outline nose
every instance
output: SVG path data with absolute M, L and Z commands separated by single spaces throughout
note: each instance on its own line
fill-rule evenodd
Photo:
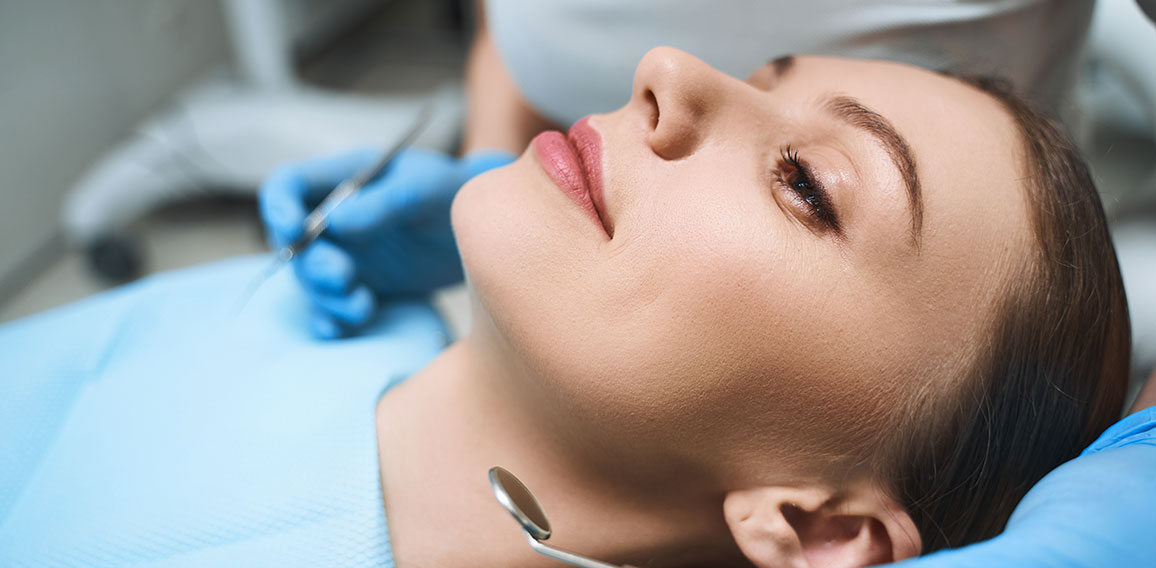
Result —
M 680 50 L 669 47 L 659 47 L 651 50 L 643 57 L 635 72 L 631 104 L 649 114 L 650 124 L 648 143 L 656 154 L 666 160 L 677 160 L 693 154 L 709 136 L 711 127 L 718 117 L 722 107 L 726 76 L 700 60 Z

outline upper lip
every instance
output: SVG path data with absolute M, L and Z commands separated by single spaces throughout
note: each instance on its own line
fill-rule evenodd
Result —
M 602 164 L 602 143 L 601 136 L 589 123 L 589 117 L 585 117 L 574 124 L 567 133 L 567 139 L 575 150 L 584 171 L 590 196 L 595 209 L 608 235 L 612 238 L 614 234 L 614 223 L 607 210 L 604 191 Z

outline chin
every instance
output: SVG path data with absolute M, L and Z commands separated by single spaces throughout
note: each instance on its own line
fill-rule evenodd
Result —
M 568 305 L 581 300 L 601 280 L 599 272 L 602 265 L 596 227 L 552 182 L 528 152 L 508 166 L 487 172 L 470 180 L 456 195 L 451 210 L 451 218 L 465 273 L 474 295 L 497 325 L 510 318 L 540 318 L 563 317 Z
M 483 173 L 467 182 L 456 195 L 451 208 L 451 221 L 466 276 L 475 296 L 484 301 L 501 290 L 527 281 L 527 269 L 536 263 L 529 253 L 537 232 L 533 222 L 533 212 L 525 208 L 523 192 L 524 180 L 510 166 Z
M 668 309 L 661 309 L 657 322 L 652 315 L 625 308 L 623 280 L 601 250 L 600 230 L 548 180 L 535 162 L 525 156 L 513 165 L 475 177 L 459 191 L 452 206 L 452 221 L 469 287 L 475 324 L 471 339 L 482 342 L 496 341 L 499 348 L 511 352 L 527 372 L 524 388 L 539 391 L 540 400 L 555 400 L 552 411 L 585 424 L 589 432 L 600 431 L 609 436 L 630 432 L 652 439 L 664 437 L 670 425 L 686 417 L 668 415 L 674 407 L 669 398 L 670 375 L 656 373 L 655 346 L 665 344 L 653 336 L 669 323 Z M 652 426 L 657 432 L 638 431 Z
M 550 232 L 550 221 L 544 217 L 539 200 L 535 200 L 534 179 L 527 179 L 525 157 L 512 165 L 487 172 L 472 179 L 460 189 L 453 202 L 451 212 L 452 223 L 473 303 L 473 311 L 491 321 L 502 335 L 516 334 L 520 318 L 527 312 L 541 312 L 547 299 L 540 296 L 549 290 L 549 274 L 543 267 L 557 264 L 556 251 Z

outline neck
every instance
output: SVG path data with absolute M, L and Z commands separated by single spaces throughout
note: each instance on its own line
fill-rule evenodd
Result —
M 554 561 L 532 552 L 516 522 L 496 503 L 486 476 L 491 466 L 502 465 L 522 479 L 542 503 L 554 529 L 549 545 L 606 562 L 653 566 L 680 566 L 723 561 L 746 565 L 729 535 L 722 514 L 722 494 L 671 472 L 660 476 L 649 464 L 603 468 L 604 460 L 591 460 L 591 449 L 573 441 L 582 439 L 549 426 L 556 421 L 542 419 L 541 406 L 525 399 L 510 378 L 526 371 L 512 362 L 499 345 L 477 332 L 446 350 L 430 366 L 383 397 L 378 406 L 377 426 L 385 504 L 395 559 L 400 568 L 431 566 L 558 566 Z

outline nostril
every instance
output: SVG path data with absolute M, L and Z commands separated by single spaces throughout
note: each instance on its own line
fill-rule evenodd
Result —
M 651 130 L 656 130 L 658 126 L 660 113 L 658 102 L 653 90 L 647 89 L 645 94 L 645 98 L 650 108 L 650 126 Z

